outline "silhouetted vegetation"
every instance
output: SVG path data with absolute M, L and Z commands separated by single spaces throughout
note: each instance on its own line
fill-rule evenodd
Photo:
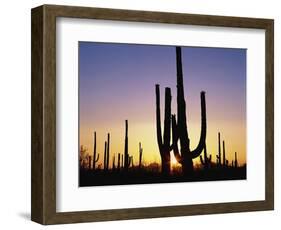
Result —
M 156 118 L 157 136 L 157 140 L 160 154 L 161 158 L 162 173 L 165 175 L 169 175 L 170 171 L 171 162 L 170 158 L 170 153 L 171 149 L 170 145 L 171 131 L 171 89 L 169 88 L 165 88 L 165 105 L 164 126 L 164 136 L 162 139 L 161 122 L 160 101 L 160 92 L 159 85 L 156 85 Z
M 133 184 L 161 183 L 182 182 L 208 181 L 221 180 L 237 180 L 246 179 L 246 165 L 236 168 L 232 167 L 222 168 L 217 168 L 214 163 L 207 171 L 205 168 L 198 168 L 194 167 L 194 171 L 192 176 L 185 176 L 182 172 L 181 168 L 177 167 L 173 168 L 170 175 L 164 176 L 161 172 L 161 166 L 157 163 L 151 163 L 148 165 L 143 165 L 140 170 L 138 166 L 136 167 L 131 167 L 127 172 L 123 169 L 119 170 L 115 169 L 111 169 L 107 171 L 100 169 L 94 170 L 96 171 L 85 169 L 80 168 L 80 186 L 112 185 Z

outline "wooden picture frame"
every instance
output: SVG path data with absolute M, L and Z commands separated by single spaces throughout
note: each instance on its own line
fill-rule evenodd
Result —
M 43 224 L 57 224 L 83 222 L 133 219 L 208 214 L 266 210 L 273 210 L 274 206 L 274 76 L 273 72 L 274 66 L 274 21 L 270 19 L 247 18 L 201 15 L 170 13 L 136 11 L 109 9 L 81 7 L 48 5 L 45 5 L 32 9 L 32 130 L 32 193 L 31 220 Z M 96 211 L 56 212 L 56 21 L 56 17 L 64 17 L 109 20 L 116 20 L 136 22 L 163 23 L 190 25 L 265 29 L 266 40 L 265 63 L 266 69 L 265 77 L 266 99 L 266 109 L 265 160 L 265 200 L 259 201 L 206 204 L 172 206 L 105 210 Z

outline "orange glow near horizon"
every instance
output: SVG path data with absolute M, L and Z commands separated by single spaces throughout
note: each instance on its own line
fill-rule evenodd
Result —
M 161 163 L 161 160 L 156 139 L 156 128 L 154 124 L 144 123 L 131 124 L 129 121 L 129 154 L 133 156 L 135 165 L 138 164 L 139 156 L 139 142 L 142 142 L 143 152 L 143 164 L 147 165 L 154 162 Z M 225 140 L 226 157 L 229 161 L 229 165 L 234 158 L 235 151 L 237 152 L 238 158 L 238 164 L 242 165 L 246 163 L 246 131 L 244 126 L 238 123 L 234 123 L 231 125 L 223 126 L 224 128 L 220 130 L 221 134 L 221 152 L 222 150 L 222 141 Z M 93 155 L 93 132 L 97 131 L 97 151 L 100 155 L 99 164 L 103 164 L 104 143 L 107 139 L 107 134 L 103 125 L 92 127 L 81 127 L 80 143 L 87 148 L 89 154 Z M 113 156 L 117 157 L 118 153 L 124 154 L 124 148 L 125 122 L 120 122 L 120 125 L 113 127 L 107 131 L 111 134 L 110 147 L 110 167 L 112 167 L 112 162 Z M 206 143 L 207 143 L 207 153 L 212 155 L 212 162 L 216 163 L 216 156 L 218 153 L 218 129 L 209 123 L 208 127 Z M 199 141 L 201 126 L 200 128 L 200 123 L 196 124 L 191 123 L 189 126 L 189 134 L 191 150 L 195 148 Z M 172 163 L 176 163 L 172 150 L 171 153 L 171 159 Z M 200 159 L 199 157 L 194 160 L 194 164 L 200 163 Z

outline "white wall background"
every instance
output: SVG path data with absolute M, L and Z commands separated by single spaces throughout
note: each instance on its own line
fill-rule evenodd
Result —
M 1 185 L 0 192 L 0 229 L 42 229 L 43 227 L 30 221 L 30 102 L 30 9 L 41 4 L 60 4 L 99 7 L 144 10 L 190 13 L 271 18 L 275 18 L 275 118 L 281 117 L 280 90 L 276 87 L 280 86 L 280 55 L 281 25 L 281 18 L 279 1 L 269 0 L 257 1 L 233 0 L 228 1 L 220 0 L 205 1 L 195 0 L 134 0 L 109 0 L 105 1 L 93 0 L 81 0 L 77 1 L 63 0 L 45 0 L 21 1 L 11 0 L 1 2 L 0 11 L 0 27 L 1 31 L 0 40 L 0 106 L 1 110 L 0 115 L 0 181 Z M 115 228 L 132 229 L 142 229 L 163 228 L 167 229 L 184 228 L 189 229 L 193 228 L 200 229 L 206 228 L 227 229 L 247 228 L 252 229 L 258 227 L 267 227 L 271 229 L 281 224 L 281 202 L 280 198 L 281 184 L 279 175 L 281 171 L 280 166 L 281 159 L 279 155 L 281 146 L 279 141 L 281 128 L 280 119 L 275 119 L 275 126 L 275 200 L 275 211 L 201 216 L 138 220 L 108 222 L 52 226 L 47 228 L 54 229 L 66 228 L 71 229 L 111 229 Z

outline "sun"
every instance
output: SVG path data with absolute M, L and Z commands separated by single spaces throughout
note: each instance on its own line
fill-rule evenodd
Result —
M 178 163 L 175 157 L 172 155 L 171 158 L 171 165 L 177 165 Z

